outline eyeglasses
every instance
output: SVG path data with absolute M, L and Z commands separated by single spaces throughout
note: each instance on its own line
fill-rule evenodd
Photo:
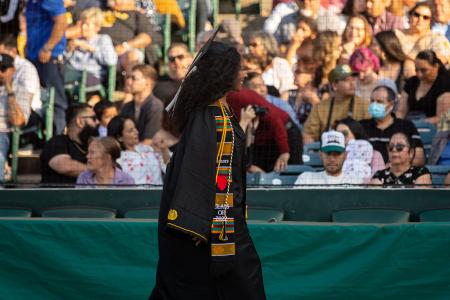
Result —
M 431 16 L 427 15 L 423 15 L 418 13 L 419 12 L 413 12 L 413 14 L 412 15 L 417 18 L 418 18 L 422 17 L 423 19 L 428 21 L 429 20 L 431 19 Z
M 401 152 L 406 148 L 408 148 L 408 146 L 403 144 L 389 144 L 388 148 L 389 152 L 394 152 L 394 148 L 396 152 Z
M 176 61 L 177 59 L 180 60 L 184 59 L 185 57 L 185 55 L 184 54 L 180 54 L 180 55 L 173 56 L 169 56 L 168 58 L 169 62 L 173 62 L 172 63 Z

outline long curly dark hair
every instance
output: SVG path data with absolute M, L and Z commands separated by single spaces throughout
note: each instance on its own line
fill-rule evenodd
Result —
M 200 107 L 204 107 L 223 97 L 227 92 L 231 91 L 234 87 L 240 71 L 240 56 L 235 48 L 219 42 L 212 42 L 207 52 L 196 64 L 198 69 L 194 72 L 185 80 L 177 102 L 173 112 L 172 121 L 176 130 L 181 133 L 190 113 L 195 109 Z

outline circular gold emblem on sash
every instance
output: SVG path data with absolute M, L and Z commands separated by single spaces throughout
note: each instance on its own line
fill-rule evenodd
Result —
M 173 209 L 170 209 L 168 215 L 168 220 L 171 220 L 172 221 L 177 219 L 178 215 L 177 211 Z

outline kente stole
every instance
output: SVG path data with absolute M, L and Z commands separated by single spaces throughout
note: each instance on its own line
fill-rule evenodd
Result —
M 216 104 L 220 109 L 220 114 L 215 116 L 217 146 L 215 184 L 216 182 L 216 189 L 214 211 L 214 215 L 211 230 L 211 254 L 213 258 L 217 258 L 231 256 L 235 255 L 234 226 L 234 219 L 231 212 L 233 207 L 232 176 L 232 168 L 234 144 L 234 131 L 230 117 L 222 103 L 218 100 Z

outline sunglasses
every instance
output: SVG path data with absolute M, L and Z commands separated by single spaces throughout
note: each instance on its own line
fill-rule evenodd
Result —
M 169 62 L 173 62 L 172 63 L 176 61 L 177 59 L 181 60 L 185 58 L 185 55 L 183 54 L 179 54 L 181 55 L 172 56 L 168 56 L 168 58 Z
M 388 148 L 389 152 L 393 152 L 395 148 L 396 153 L 397 152 L 401 152 L 406 148 L 408 148 L 408 146 L 403 144 L 389 144 Z
M 421 17 L 425 20 L 430 20 L 431 18 L 431 16 L 427 15 L 422 15 L 417 12 L 413 12 L 413 14 L 412 15 L 417 18 L 420 18 Z

